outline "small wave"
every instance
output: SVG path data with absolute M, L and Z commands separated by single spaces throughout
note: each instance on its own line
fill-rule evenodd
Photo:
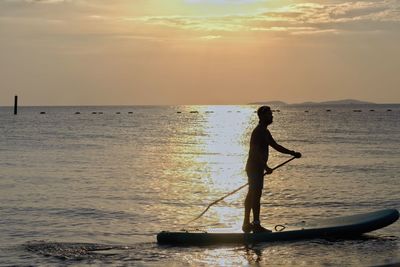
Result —
M 136 219 L 136 214 L 134 214 L 122 211 L 109 211 L 100 209 L 90 208 L 75 208 L 77 209 L 69 208 L 53 208 L 46 211 L 50 214 L 60 216 L 67 218 L 89 218 L 101 220 L 118 219 L 128 219 L 132 220 Z
M 74 219 L 83 217 L 87 219 L 89 218 L 96 219 L 105 220 L 114 219 L 126 219 L 133 220 L 137 219 L 137 214 L 132 213 L 123 211 L 112 211 L 93 208 L 49 208 L 27 207 L 0 207 L 0 211 L 4 214 L 8 214 L 12 215 L 14 214 L 29 213 L 33 215 L 41 215 L 45 214 L 51 216 L 59 216 L 65 218 L 70 218 Z
M 54 257 L 63 260 L 73 260 L 102 259 L 107 257 L 111 257 L 116 255 L 116 253 L 101 253 L 104 252 L 114 250 L 124 250 L 129 249 L 129 247 L 123 246 L 113 246 L 100 244 L 82 243 L 63 243 L 40 241 L 35 241 L 33 242 L 29 242 L 23 245 L 23 248 L 28 251 L 37 254 L 47 257 Z
M 145 243 L 135 244 L 131 246 L 123 245 L 111 245 L 91 243 L 79 243 L 36 241 L 32 241 L 22 245 L 22 248 L 27 251 L 41 256 L 53 258 L 63 261 L 71 262 L 90 263 L 95 263 L 114 264 L 130 262 L 142 262 L 142 263 L 161 260 L 169 257 L 166 252 L 158 249 L 156 243 Z

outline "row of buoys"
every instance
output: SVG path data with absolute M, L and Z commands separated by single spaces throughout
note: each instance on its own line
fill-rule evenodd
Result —
M 362 110 L 358 109 L 356 109 L 351 111 L 355 112 L 362 112 Z M 368 110 L 371 112 L 375 112 L 377 110 L 372 109 Z M 333 110 L 329 109 L 326 109 L 326 112 L 330 112 Z M 389 112 L 393 111 L 390 109 L 385 110 L 388 112 Z M 303 111 L 307 113 L 310 111 L 308 110 Z
M 273 112 L 279 112 L 277 113 L 282 112 L 278 109 L 274 110 L 270 110 Z M 254 113 L 257 113 L 257 111 L 254 111 Z
M 104 114 L 104 112 L 91 112 L 91 114 Z M 43 111 L 39 113 L 42 115 L 47 114 L 47 113 Z M 73 114 L 78 115 L 82 114 L 80 113 L 82 112 L 76 112 Z M 114 114 L 119 114 L 117 115 L 121 114 L 121 112 L 117 112 Z M 133 112 L 128 112 L 128 114 L 133 114 Z
M 193 114 L 197 114 L 200 112 L 198 111 L 191 111 L 189 113 Z M 90 114 L 105 114 L 102 112 L 95 112 L 95 111 Z M 362 110 L 358 109 L 356 109 L 351 111 L 355 112 L 362 112 Z M 205 111 L 205 113 L 214 113 L 214 111 Z M 368 110 L 371 112 L 375 112 L 377 110 L 372 109 Z M 330 112 L 333 110 L 329 109 L 326 109 L 326 112 Z M 274 112 L 282 112 L 279 110 L 271 110 Z M 78 115 L 82 113 L 80 112 L 75 112 L 74 114 Z M 390 112 L 392 111 L 392 109 L 388 109 L 385 111 Z M 43 111 L 39 113 L 42 114 L 47 114 L 47 113 Z M 182 113 L 182 111 L 178 111 L 175 113 L 180 114 Z M 121 112 L 117 112 L 114 114 L 122 114 Z M 308 110 L 303 111 L 306 113 L 307 113 L 310 111 Z M 234 111 L 228 111 L 228 113 L 232 113 Z M 128 112 L 128 114 L 133 114 L 133 112 Z M 239 113 L 242 111 L 237 111 L 235 112 Z M 253 112 L 256 113 L 256 111 Z
M 198 111 L 191 111 L 189 113 L 193 114 L 197 114 L 200 112 Z M 356 109 L 351 111 L 355 112 L 362 112 L 362 110 L 358 109 Z M 331 109 L 327 109 L 324 111 L 328 112 L 332 112 L 332 110 Z M 278 110 L 272 110 L 272 112 L 278 112 L 278 113 L 282 111 Z M 368 110 L 371 112 L 375 112 L 377 110 L 372 109 Z M 204 113 L 214 113 L 214 111 L 207 111 Z M 175 113 L 181 114 L 182 112 L 183 111 L 178 111 Z M 390 109 L 385 110 L 388 112 L 393 111 Z M 311 112 L 308 110 L 303 111 L 306 113 Z M 228 111 L 228 113 L 232 113 L 232 111 Z M 239 113 L 242 111 L 237 111 L 235 112 Z M 255 114 L 258 111 L 254 111 Z
M 189 111 L 189 113 L 193 114 L 197 114 L 200 112 L 198 111 Z M 214 111 L 205 111 L 206 114 L 214 113 Z M 182 114 L 182 111 L 178 111 L 175 113 L 179 114 Z M 232 113 L 234 111 L 227 111 L 228 113 Z M 236 111 L 236 113 L 240 113 L 242 111 Z
M 189 111 L 189 113 L 193 114 L 197 114 L 200 112 L 198 111 Z M 205 113 L 214 113 L 214 111 L 205 111 Z M 280 112 L 280 110 L 272 110 L 272 112 Z M 180 114 L 182 113 L 182 111 L 178 111 L 175 113 Z M 226 112 L 231 113 L 234 112 L 230 110 Z M 237 111 L 235 112 L 237 113 L 241 113 L 241 111 L 239 110 Z M 256 111 L 253 112 L 256 113 Z
M 363 110 L 359 109 L 355 109 L 351 111 L 355 112 L 363 112 Z M 370 109 L 369 112 L 374 112 L 377 110 L 373 109 Z M 389 112 L 393 111 L 390 109 L 385 110 L 388 112 Z M 329 109 L 325 111 L 330 112 L 332 111 Z M 305 112 L 309 112 L 307 111 L 309 110 L 305 111 Z
M 92 112 L 92 114 L 105 114 L 102 112 Z M 119 112 L 115 112 L 115 114 L 118 114 L 119 115 L 123 113 Z M 76 112 L 75 114 L 82 114 L 80 112 Z M 133 112 L 128 112 L 128 114 L 133 114 Z
M 355 109 L 351 111 L 355 112 L 362 112 L 362 110 L 360 109 Z M 189 113 L 195 114 L 199 113 L 199 111 L 190 111 Z M 272 112 L 279 112 L 277 113 L 282 112 L 279 109 L 277 110 L 272 110 Z M 332 109 L 327 109 L 324 111 L 328 112 L 332 112 Z M 204 113 L 214 113 L 214 111 L 207 111 Z M 375 110 L 373 109 L 368 110 L 371 112 L 375 112 Z M 388 112 L 393 111 L 390 109 L 385 110 Z M 306 113 L 311 112 L 308 110 L 303 111 Z M 181 111 L 177 111 L 178 114 L 180 114 L 183 112 Z M 237 111 L 235 112 L 239 113 L 242 111 Z M 230 113 L 233 111 L 228 111 L 228 113 Z M 254 113 L 257 113 L 257 111 L 254 111 Z

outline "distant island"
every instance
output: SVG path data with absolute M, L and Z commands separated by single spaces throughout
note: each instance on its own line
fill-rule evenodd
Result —
M 266 105 L 276 106 L 297 105 L 302 105 L 300 106 L 307 105 L 309 106 L 314 105 L 354 105 L 371 104 L 375 104 L 377 103 L 363 101 L 352 99 L 346 99 L 342 100 L 325 101 L 321 102 L 311 102 L 311 101 L 300 103 L 289 104 L 282 101 L 274 101 L 258 102 L 248 103 L 251 105 Z

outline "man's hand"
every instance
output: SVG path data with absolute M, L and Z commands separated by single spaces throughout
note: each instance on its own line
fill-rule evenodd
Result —
M 267 166 L 265 168 L 266 173 L 265 171 L 265 175 L 267 175 L 272 174 L 273 170 L 274 169 L 272 169 Z
M 297 152 L 293 151 L 292 156 L 294 156 L 296 158 L 301 158 L 301 156 L 302 156 L 300 152 Z

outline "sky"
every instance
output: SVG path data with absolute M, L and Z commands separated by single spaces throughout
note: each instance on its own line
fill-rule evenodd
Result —
M 364 1 L 330 0 L 323 1 L 277 0 L 0 0 L 0 105 L 12 105 L 14 96 L 18 94 L 21 105 L 165 105 L 188 104 L 243 104 L 254 102 L 279 100 L 291 103 L 345 99 L 356 99 L 380 103 L 400 103 L 400 0 L 376 0 Z

